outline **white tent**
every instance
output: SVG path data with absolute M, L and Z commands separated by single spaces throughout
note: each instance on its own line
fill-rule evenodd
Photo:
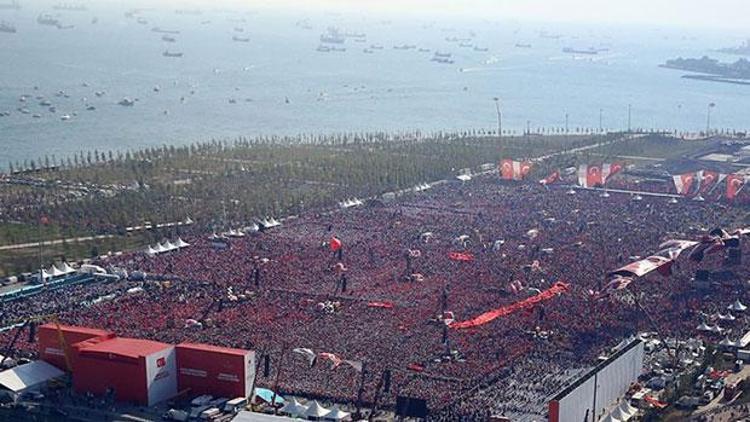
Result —
M 269 222 L 272 228 L 273 227 L 279 226 L 282 224 L 276 220 L 272 217 L 271 218 L 269 221 Z
M 56 277 L 61 276 L 66 274 L 55 266 L 53 264 L 49 271 L 52 276 L 52 277 Z
M 180 238 L 178 238 L 175 244 L 177 247 L 182 248 L 190 246 L 190 244 L 189 244 Z
M 63 262 L 62 269 L 62 271 L 66 274 L 75 273 L 76 271 L 74 268 L 70 266 L 67 262 Z
M 283 413 L 287 414 L 291 416 L 302 416 L 306 415 L 307 407 L 301 404 L 294 397 L 291 401 L 287 400 L 285 404 L 279 411 Z
M 737 312 L 742 312 L 746 310 L 748 306 L 743 305 L 738 298 L 734 303 L 728 306 L 727 309 Z
M 164 247 L 169 250 L 173 250 L 178 249 L 178 246 L 177 246 L 173 244 L 168 240 L 164 243 Z
M 456 176 L 456 179 L 460 180 L 458 181 L 466 182 L 471 180 L 472 178 L 472 176 L 467 174 L 463 174 Z
M 258 224 L 254 223 L 252 226 L 248 226 L 244 228 L 245 233 L 251 232 L 249 233 L 258 232 L 260 228 L 259 228 Z
M 55 367 L 43 361 L 35 361 L 9 369 L 0 373 L 0 385 L 14 393 L 18 393 L 44 384 L 52 379 L 62 377 L 65 373 Z
M 349 418 L 351 413 L 343 411 L 337 406 L 339 405 L 335 405 L 331 410 L 329 414 L 325 416 L 325 419 L 330 420 L 337 421 L 341 421 Z
M 697 330 L 702 331 L 710 331 L 710 327 L 704 322 L 702 322 L 697 328 Z
M 721 333 L 723 330 L 717 325 L 712 325 L 714 326 L 709 326 L 708 332 L 709 331 L 716 333 Z
M 316 401 L 313 402 L 308 408 L 304 416 L 310 417 L 317 418 L 323 418 L 329 414 L 331 411 L 325 408 Z
M 358 198 L 354 198 L 353 202 L 354 206 L 359 206 L 363 205 L 363 202 L 359 199 Z
M 146 253 L 149 255 L 156 255 L 158 253 L 150 244 L 146 250 Z
M 727 347 L 732 347 L 736 346 L 736 343 L 731 340 L 727 337 L 725 337 L 719 344 L 720 346 Z

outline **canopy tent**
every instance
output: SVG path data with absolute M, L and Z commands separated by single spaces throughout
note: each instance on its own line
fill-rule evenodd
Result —
M 742 312 L 746 310 L 748 306 L 743 305 L 738 298 L 735 302 L 728 306 L 727 309 L 737 312 Z
M 696 329 L 699 331 L 710 331 L 710 327 L 704 322 L 702 322 Z
M 715 333 L 722 333 L 723 330 L 717 325 L 712 325 L 714 326 L 709 326 L 708 331 Z
M 175 244 L 178 248 L 182 248 L 190 246 L 190 244 L 189 244 L 180 238 L 178 238 Z
M 149 255 L 154 255 L 158 254 L 158 251 L 154 249 L 151 245 L 149 245 L 146 250 L 146 253 Z
M 731 340 L 727 337 L 725 337 L 719 344 L 720 346 L 725 347 L 736 347 L 737 345 L 737 343 Z
M 247 226 L 243 229 L 245 233 L 254 233 L 259 231 L 260 229 L 260 228 L 257 223 L 253 223 L 253 225 L 249 226 Z
M 332 412 L 328 409 L 319 404 L 319 403 L 316 399 L 308 408 L 305 414 L 306 417 L 319 418 L 323 418 Z
M 66 274 L 66 273 L 57 268 L 55 265 L 52 265 L 52 266 L 49 271 L 51 273 L 52 277 L 58 277 Z
M 35 361 L 9 369 L 0 373 L 0 386 L 14 393 L 19 393 L 32 388 L 42 385 L 51 380 L 63 376 L 64 372 L 44 361 Z
M 179 247 L 173 244 L 168 240 L 164 243 L 164 247 L 169 250 L 172 250 L 179 249 Z
M 471 180 L 472 178 L 472 176 L 468 174 L 463 174 L 456 176 L 456 179 L 460 180 L 458 181 L 466 182 Z
M 718 313 L 717 317 L 719 320 L 726 321 L 732 321 L 736 320 L 736 316 L 735 318 L 731 313 L 726 315 L 724 315 L 720 313 Z
M 342 410 L 337 406 L 339 405 L 335 405 L 331 410 L 325 417 L 325 419 L 335 421 L 341 421 L 349 418 L 351 414 Z
M 283 405 L 285 402 L 283 398 L 279 395 L 268 389 L 262 388 L 255 388 L 255 396 L 268 403 L 274 403 L 277 405 Z M 275 395 L 275 400 L 273 399 Z
M 287 400 L 285 404 L 279 411 L 294 417 L 297 416 L 304 416 L 308 410 L 307 407 L 298 402 L 296 398 L 292 398 L 292 401 Z
M 168 249 L 160 243 L 157 243 L 154 249 L 157 253 L 163 253 L 168 251 Z
M 75 269 L 66 262 L 63 262 L 62 268 L 61 268 L 64 273 L 66 274 L 75 273 L 76 271 Z

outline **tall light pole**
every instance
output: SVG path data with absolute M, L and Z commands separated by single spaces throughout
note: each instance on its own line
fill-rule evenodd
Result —
M 709 136 L 710 132 L 710 126 L 711 120 L 710 122 L 711 116 L 711 111 L 716 105 L 716 104 L 712 102 L 708 104 L 707 109 L 707 117 L 706 132 L 706 136 Z
M 599 131 L 602 132 L 603 132 L 603 108 L 600 108 L 599 113 Z
M 565 115 L 565 134 L 568 134 L 569 132 L 569 115 L 567 112 Z
M 493 99 L 495 103 L 496 107 L 497 119 L 497 133 L 498 139 L 502 139 L 502 117 L 500 107 L 500 98 L 498 97 L 494 97 Z
M 632 105 L 630 104 L 628 104 L 628 132 L 631 132 L 632 112 Z

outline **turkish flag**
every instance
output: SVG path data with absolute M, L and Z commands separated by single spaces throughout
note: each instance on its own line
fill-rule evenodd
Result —
M 589 166 L 587 170 L 586 179 L 587 187 L 592 187 L 604 185 L 603 184 L 601 169 L 599 166 L 593 165 L 595 166 Z
M 687 174 L 677 175 L 673 176 L 673 180 L 678 194 L 684 195 L 688 195 L 691 191 L 691 187 L 695 178 L 695 173 L 685 173 Z
M 514 178 L 513 164 L 513 160 L 509 159 L 502 159 L 500 167 L 500 171 L 501 177 L 505 180 L 513 180 Z
M 708 191 L 708 189 L 718 182 L 719 178 L 719 173 L 711 171 L 703 171 L 702 179 L 701 182 L 700 193 L 704 193 Z
M 731 174 L 727 178 L 727 182 L 726 195 L 727 199 L 732 200 L 737 197 L 738 194 L 743 187 L 745 182 L 745 178 L 743 175 Z

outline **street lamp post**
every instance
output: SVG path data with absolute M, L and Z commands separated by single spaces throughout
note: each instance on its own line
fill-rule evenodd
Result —
M 631 132 L 632 112 L 632 105 L 630 104 L 628 104 L 628 132 Z
M 707 117 L 706 132 L 706 136 L 709 136 L 710 132 L 711 116 L 711 111 L 716 105 L 716 104 L 712 102 L 708 104 L 707 109 Z
M 603 132 L 603 108 L 600 108 L 599 113 L 599 131 L 602 132 Z
M 565 115 L 565 134 L 568 134 L 569 132 L 569 115 L 567 112 Z
M 493 99 L 495 103 L 496 107 L 497 119 L 497 131 L 498 139 L 502 139 L 502 116 L 500 108 L 500 98 L 498 97 L 494 97 Z

